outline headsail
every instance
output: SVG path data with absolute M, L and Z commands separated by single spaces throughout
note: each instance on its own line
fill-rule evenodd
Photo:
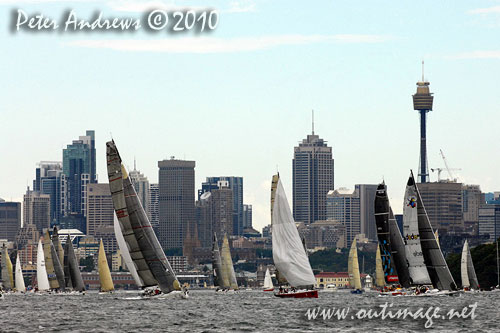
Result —
M 275 265 L 279 271 L 286 279 L 292 287 L 309 286 L 315 284 L 316 280 L 313 273 L 307 256 L 305 252 L 296 226 L 280 179 L 277 176 L 277 182 L 275 187 L 275 191 L 271 191 L 272 211 L 272 230 L 273 258 Z M 274 176 L 273 183 L 276 180 Z
M 15 272 L 15 289 L 19 292 L 23 292 L 23 294 L 26 290 L 22 271 L 21 262 L 20 263 L 19 253 L 17 253 L 16 263 Z
M 106 256 L 102 239 L 101 238 L 98 257 L 98 269 L 100 284 L 100 292 L 106 292 L 113 291 L 114 287 Z
M 50 289 L 50 287 L 47 273 L 46 268 L 44 255 L 44 251 L 41 239 L 40 239 L 38 244 L 37 251 L 37 277 L 38 291 L 45 291 Z
M 390 207 L 389 222 L 390 234 L 391 252 L 396 268 L 401 286 L 408 288 L 410 285 L 410 279 L 406 256 L 404 242 L 402 236 L 391 208 Z
M 412 176 L 410 176 L 406 187 L 403 211 L 403 225 L 406 256 L 408 264 L 410 279 L 411 284 L 418 285 L 431 285 L 431 280 L 424 260 L 424 256 L 421 245 L 421 236 L 419 230 L 418 208 L 419 204 L 417 198 L 417 194 L 414 180 Z
M 2 249 L 2 276 L 3 288 L 8 290 L 14 288 L 13 267 L 8 252 L 8 250 L 4 242 Z
M 232 260 L 230 252 L 229 244 L 227 234 L 225 234 L 223 240 L 221 251 L 222 274 L 225 285 L 226 281 L 225 280 L 227 276 L 228 283 L 230 288 L 236 290 L 238 289 L 237 281 Z
M 126 243 L 122 234 L 120 224 L 118 219 L 115 213 L 114 218 L 114 229 L 116 240 L 127 269 L 128 269 L 138 287 L 143 287 L 144 283 L 139 276 L 135 265 L 131 257 Z
M 424 259 L 427 267 L 428 273 L 434 287 L 441 290 L 456 290 L 457 288 L 440 248 L 437 242 L 431 225 L 429 220 L 419 192 L 416 184 L 412 173 L 408 184 L 412 183 L 417 197 L 418 221 L 418 232 Z
M 392 247 L 390 233 L 390 226 L 389 222 L 390 214 L 390 207 L 385 184 L 382 183 L 378 185 L 375 198 L 375 216 L 379 246 L 378 251 L 381 258 L 381 267 L 383 267 L 383 279 L 386 282 L 380 285 L 378 280 L 376 280 L 377 285 L 381 286 L 385 284 L 395 283 L 399 282 L 397 268 L 396 270 L 395 262 L 392 256 Z M 378 279 L 378 275 L 376 275 L 376 279 Z
M 267 267 L 265 275 L 263 288 L 267 290 L 275 288 L 274 287 L 272 281 L 271 275 L 269 269 Z
M 60 291 L 65 291 L 65 279 L 64 274 L 63 267 L 60 261 L 59 262 L 59 257 L 57 253 L 56 249 L 53 243 L 54 242 L 50 242 L 50 249 L 55 273 L 59 287 Z
M 375 282 L 377 287 L 384 287 L 385 284 L 384 273 L 383 269 L 382 260 L 380 248 L 380 244 L 378 244 L 376 254 L 376 267 Z
M 222 267 L 222 263 L 217 237 L 215 232 L 213 236 L 212 257 L 212 261 L 214 281 L 214 285 L 223 288 L 229 288 L 230 286 L 228 276 L 223 274 Z
M 69 266 L 69 272 L 71 277 L 72 287 L 75 291 L 84 292 L 85 288 L 79 267 L 79 266 L 74 250 L 70 236 L 68 235 L 65 246 L 65 253 L 67 253 L 68 262 Z
M 107 163 L 109 183 L 111 193 L 116 214 L 119 220 L 122 233 L 127 244 L 132 259 L 136 266 L 139 275 L 145 286 L 151 286 L 158 285 L 163 293 L 168 293 L 174 290 L 180 290 L 180 285 L 162 249 L 133 187 L 126 171 L 121 162 L 121 158 L 113 140 L 107 143 Z
M 44 253 L 45 263 L 49 284 L 51 289 L 56 289 L 60 287 L 55 270 L 54 263 L 52 259 L 52 250 L 51 250 L 53 246 L 51 240 L 50 235 L 48 230 L 46 230 L 44 237 L 43 249 Z
M 468 241 L 466 240 L 463 248 L 461 260 L 461 272 L 462 286 L 465 288 L 471 288 L 475 290 L 479 290 L 479 285 L 475 271 L 470 252 Z
M 358 256 L 357 249 L 357 244 L 356 239 L 354 239 L 351 245 L 351 247 L 349 253 L 348 264 L 349 282 L 350 286 L 355 289 L 361 289 L 361 281 L 360 276 Z

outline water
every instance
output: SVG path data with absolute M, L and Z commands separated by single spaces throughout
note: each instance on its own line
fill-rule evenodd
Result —
M 441 307 L 440 316 L 452 309 L 460 310 L 477 302 L 476 319 L 434 319 L 430 330 L 435 331 L 466 332 L 500 332 L 500 293 L 488 293 L 462 294 L 458 296 L 422 297 L 379 297 L 375 294 L 353 295 L 343 292 L 320 292 L 319 299 L 282 299 L 274 297 L 272 293 L 259 291 L 244 291 L 234 294 L 217 294 L 213 291 L 196 291 L 192 290 L 188 300 L 176 299 L 140 299 L 133 293 L 118 292 L 110 295 L 100 295 L 96 293 L 88 293 L 84 296 L 38 295 L 6 295 L 0 302 L 0 332 L 18 332 L 57 331 L 68 332 L 212 332 L 228 331 L 239 332 L 333 332 L 337 331 L 376 332 L 408 332 L 425 330 L 424 325 L 427 319 L 349 319 L 360 309 L 371 309 L 382 310 L 378 306 L 387 302 L 394 304 L 390 309 L 394 311 L 406 308 L 416 311 L 419 307 L 423 307 L 425 312 L 430 306 Z M 346 320 L 329 319 L 307 320 L 305 315 L 308 308 L 351 308 Z

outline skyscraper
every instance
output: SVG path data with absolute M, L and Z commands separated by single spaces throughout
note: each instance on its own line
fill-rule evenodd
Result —
M 417 82 L 417 92 L 413 96 L 413 100 L 414 110 L 419 111 L 420 115 L 420 151 L 419 172 L 418 177 L 420 177 L 420 182 L 425 183 L 429 181 L 429 176 L 427 159 L 426 138 L 426 116 L 429 111 L 432 111 L 433 103 L 433 94 L 431 93 L 429 88 L 430 82 L 424 80 L 423 66 L 424 64 L 422 61 L 422 81 Z
M 232 221 L 233 225 L 230 229 L 232 230 L 232 235 L 242 235 L 243 231 L 243 177 L 227 176 L 222 176 L 218 177 L 207 177 L 206 182 L 202 183 L 202 189 L 198 191 L 198 200 L 202 194 L 213 189 L 218 189 L 218 182 L 223 181 L 227 182 L 228 186 L 232 191 L 233 198 L 232 199 Z
M 146 212 L 147 214 L 151 224 L 156 233 L 158 233 L 159 219 L 159 184 L 150 184 L 149 189 L 149 199 L 148 208 Z
M 86 233 L 88 236 L 92 236 L 97 240 L 101 240 L 102 238 L 106 253 L 114 253 L 117 249 L 117 245 L 114 230 L 114 209 L 109 184 L 88 184 L 87 205 L 87 210 L 86 214 L 87 218 L 87 228 Z
M 309 224 L 319 220 L 326 220 L 326 197 L 328 192 L 334 189 L 334 160 L 332 156 L 332 148 L 327 146 L 326 142 L 317 135 L 314 134 L 314 125 L 313 127 L 312 134 L 307 136 L 298 146 L 294 148 L 293 169 L 293 214 L 295 221 Z
M 250 228 L 254 227 L 253 226 L 252 219 L 252 205 L 246 204 L 244 204 L 243 207 L 243 229 Z
M 359 189 L 352 191 L 346 188 L 340 188 L 333 191 L 330 191 L 327 196 L 327 216 L 328 220 L 334 220 L 339 222 L 345 226 L 345 230 L 347 245 L 349 248 L 356 235 L 361 234 L 361 205 L 360 196 L 358 191 Z
M 68 212 L 86 215 L 86 204 L 87 184 L 97 182 L 96 167 L 95 134 L 94 130 L 88 130 L 85 136 L 80 136 L 78 140 L 75 140 L 63 150 L 63 173 L 66 175 L 68 187 Z
M 482 193 L 479 185 L 467 185 L 463 184 L 462 187 L 463 206 L 463 211 L 464 227 L 466 232 L 474 235 L 478 235 L 479 213 L 479 207 L 486 202 L 484 193 Z
M 355 190 L 358 194 L 360 199 L 360 218 L 361 228 L 360 232 L 365 235 L 365 237 L 371 240 L 377 240 L 376 226 L 374 206 L 375 196 L 378 185 L 376 184 L 355 184 Z
M 136 170 L 135 161 L 134 162 L 134 170 L 129 172 L 129 176 L 135 189 L 138 198 L 144 210 L 147 214 L 149 219 L 151 214 L 148 214 L 150 197 L 150 185 L 147 177 L 144 176 L 140 171 Z
M 67 189 L 66 176 L 62 170 L 62 162 L 56 162 L 42 161 L 36 169 L 36 177 L 33 183 L 34 191 L 40 192 L 42 194 L 46 194 L 50 196 L 50 214 L 51 222 L 59 222 L 62 216 L 64 216 L 66 211 Z
M 21 227 L 21 202 L 6 202 L 2 199 L 0 199 L 0 239 L 6 239 L 9 241 L 13 242 L 18 232 Z
M 163 249 L 176 248 L 182 248 L 188 224 L 195 224 L 195 169 L 195 161 L 176 160 L 173 157 L 169 160 L 158 161 L 159 173 L 159 220 L 158 235 L 159 241 Z
M 50 196 L 46 194 L 42 194 L 39 192 L 31 191 L 28 187 L 26 194 L 24 195 L 23 214 L 23 226 L 26 226 L 30 224 L 34 225 L 38 231 L 38 232 L 43 233 L 43 228 L 50 228 Z
M 492 200 L 488 201 L 488 203 L 480 205 L 479 212 L 479 235 L 488 235 L 490 243 L 496 241 L 500 236 L 500 197 L 497 197 Z

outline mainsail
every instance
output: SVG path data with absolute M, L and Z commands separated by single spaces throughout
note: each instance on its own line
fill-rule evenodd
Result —
M 98 257 L 98 268 L 100 284 L 100 292 L 106 292 L 113 291 L 114 287 L 106 256 L 102 239 L 101 238 Z
M 60 241 L 58 233 L 58 228 L 56 227 L 53 228 L 52 239 L 52 243 L 53 243 L 59 258 L 61 265 L 63 265 L 64 261 L 64 253 L 63 248 Z
M 48 229 L 46 231 L 44 237 L 43 249 L 44 253 L 45 265 L 49 282 L 50 288 L 53 289 L 57 289 L 60 287 L 55 270 L 54 263 L 52 259 L 52 250 L 51 250 L 53 246 L 51 240 Z
M 163 293 L 168 293 L 174 290 L 180 290 L 180 285 L 163 251 L 153 230 L 149 220 L 137 196 L 134 188 L 123 165 L 114 141 L 111 141 L 106 143 L 107 149 L 107 164 L 109 184 L 112 196 L 114 208 L 119 221 L 122 233 L 125 241 L 128 246 L 129 252 L 144 286 L 153 286 L 158 285 Z
M 380 244 L 378 244 L 376 254 L 376 264 L 375 283 L 377 287 L 384 287 L 385 283 L 383 267 L 382 262 L 382 260 L 380 248 Z
M 132 259 L 128 250 L 127 244 L 125 242 L 121 229 L 119 221 L 115 213 L 114 218 L 114 229 L 116 240 L 127 269 L 128 269 L 138 287 L 143 287 L 144 284 L 139 276 L 135 265 Z
M 349 250 L 348 265 L 349 283 L 352 288 L 357 289 L 361 289 L 361 283 L 358 258 L 357 250 L 357 246 L 356 239 L 354 239 L 351 245 L 350 252 Z
M 227 234 L 225 234 L 223 240 L 221 251 L 221 260 L 222 274 L 225 285 L 226 282 L 225 280 L 226 278 L 230 288 L 236 290 L 238 289 L 237 281 L 232 260 L 230 252 L 229 244 Z
M 397 271 L 400 284 L 407 289 L 410 285 L 410 279 L 406 256 L 404 242 L 399 228 L 391 208 L 390 207 L 389 222 L 390 234 L 391 252 L 394 263 Z
M 3 288 L 8 290 L 14 288 L 13 268 L 12 263 L 9 256 L 7 248 L 4 243 L 2 247 L 2 276 Z
M 271 192 L 272 230 L 273 257 L 274 263 L 279 271 L 286 279 L 292 287 L 308 286 L 314 285 L 316 281 L 307 256 L 304 250 L 298 231 L 291 213 L 287 198 L 279 176 L 274 176 L 273 183 L 277 177 L 277 182 Z
M 223 274 L 222 266 L 222 262 L 217 238 L 216 233 L 214 233 L 213 238 L 212 257 L 212 261 L 214 281 L 214 285 L 223 288 L 229 288 L 230 286 L 228 276 Z
M 20 263 L 19 253 L 17 253 L 16 263 L 15 272 L 15 289 L 19 292 L 23 292 L 23 294 L 26 290 L 22 271 L 21 262 Z
M 50 246 L 51 255 L 55 273 L 59 287 L 60 291 L 65 291 L 65 279 L 64 274 L 63 267 L 60 261 L 55 247 L 53 243 L 51 241 Z
M 403 225 L 405 246 L 411 284 L 416 285 L 431 285 L 431 280 L 424 260 L 424 256 L 421 245 L 421 236 L 419 230 L 419 222 L 418 213 L 419 203 L 417 199 L 417 194 L 414 180 L 411 175 L 406 187 L 403 211 Z
M 266 270 L 264 281 L 264 286 L 262 287 L 266 290 L 269 290 L 274 288 L 272 281 L 271 275 L 268 267 Z
M 69 258 L 67 249 L 65 249 L 64 254 L 64 258 L 63 265 L 64 269 L 65 287 L 70 289 L 74 288 L 73 287 L 71 272 Z M 66 240 L 67 242 L 69 241 L 67 240 Z
M 378 251 L 381 258 L 381 265 L 383 268 L 383 276 L 385 283 L 381 285 L 376 281 L 377 286 L 382 286 L 386 283 L 397 283 L 399 280 L 395 262 L 392 256 L 392 250 L 390 232 L 389 216 L 390 212 L 390 207 L 385 185 L 383 183 L 378 185 L 376 193 L 374 205 L 375 205 L 375 216 L 379 246 Z M 376 276 L 377 280 L 378 276 Z
M 418 232 L 424 259 L 427 267 L 428 273 L 434 287 L 441 290 L 456 290 L 457 288 L 453 278 L 450 272 L 441 250 L 438 244 L 420 195 L 412 173 L 408 182 L 408 184 L 412 183 L 415 192 L 417 196 L 418 222 Z
M 44 255 L 44 251 L 41 239 L 40 239 L 38 244 L 37 251 L 37 277 L 38 291 L 45 291 L 50 289 L 50 287 L 46 268 Z
M 71 277 L 72 288 L 76 291 L 82 292 L 85 291 L 85 288 L 79 267 L 79 266 L 74 250 L 70 236 L 68 235 L 65 246 L 65 252 L 68 259 L 69 273 Z
M 475 271 L 467 239 L 464 244 L 462 253 L 461 262 L 461 272 L 462 286 L 465 288 L 471 288 L 475 290 L 479 290 L 479 285 Z

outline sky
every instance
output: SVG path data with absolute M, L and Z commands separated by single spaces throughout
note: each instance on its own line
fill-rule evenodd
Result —
M 402 212 L 404 187 L 411 168 L 418 172 L 419 148 L 419 117 L 412 107 L 412 96 L 422 75 L 421 61 L 425 60 L 425 77 L 434 95 L 434 110 L 428 114 L 428 156 L 430 169 L 445 167 L 438 150 L 443 149 L 450 168 L 461 168 L 456 173 L 460 180 L 469 184 L 479 184 L 484 192 L 500 191 L 499 117 L 500 39 L 500 1 L 284 1 L 278 0 L 210 1 L 117 1 L 0 0 L 0 199 L 21 201 L 27 186 L 32 184 L 38 161 L 62 161 L 62 149 L 90 129 L 96 130 L 98 178 L 106 183 L 105 142 L 114 138 L 126 166 L 132 169 L 135 157 L 138 169 L 154 183 L 158 180 L 157 161 L 172 157 L 196 161 L 196 190 L 207 176 L 244 176 L 244 203 L 253 205 L 253 224 L 259 230 L 270 222 L 269 203 L 271 177 L 278 169 L 290 201 L 293 148 L 311 132 L 311 109 L 315 111 L 315 132 L 332 147 L 335 161 L 335 186 L 353 189 L 355 184 L 386 182 L 393 211 Z M 73 32 L 13 31 L 15 13 L 20 9 L 31 15 L 39 13 L 60 22 L 66 10 L 74 10 L 78 18 L 89 20 L 95 11 L 102 11 L 104 18 L 140 17 L 156 7 L 171 12 L 187 8 L 217 10 L 219 18 L 216 28 L 209 32 L 148 33 L 144 28 L 134 32 L 79 31 Z M 438 175 L 431 173 L 434 182 Z

